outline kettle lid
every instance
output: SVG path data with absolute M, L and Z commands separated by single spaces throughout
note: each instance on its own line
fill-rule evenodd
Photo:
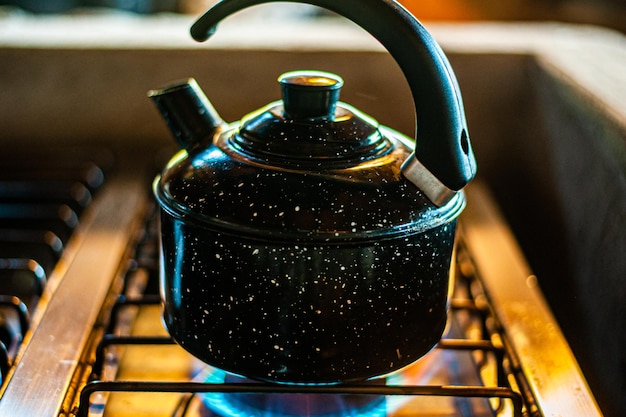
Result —
M 378 122 L 349 105 L 343 103 L 337 104 L 344 79 L 332 73 L 317 71 L 295 71 L 283 74 L 278 79 L 281 89 L 282 99 L 244 117 L 240 127 L 230 140 L 232 146 L 252 160 L 262 163 L 286 168 L 309 169 L 333 169 L 350 167 L 386 155 L 391 151 L 392 143 L 380 133 Z
M 174 216 L 214 230 L 266 240 L 285 240 L 303 242 L 353 242 L 391 238 L 425 231 L 455 219 L 464 207 L 465 201 L 461 192 L 442 207 L 437 207 L 416 187 L 402 175 L 401 165 L 413 151 L 413 142 L 399 133 L 378 124 L 376 120 L 338 100 L 343 80 L 337 75 L 315 71 L 284 73 L 279 79 L 283 98 L 224 128 L 207 148 L 180 151 L 155 182 L 155 194 L 162 208 Z

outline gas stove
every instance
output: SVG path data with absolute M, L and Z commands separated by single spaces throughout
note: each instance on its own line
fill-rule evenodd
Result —
M 595 401 L 562 334 L 538 290 L 535 279 L 484 185 L 479 182 L 467 188 L 468 207 L 460 220 L 459 240 L 451 280 L 454 284 L 448 329 L 436 348 L 414 364 L 387 377 L 350 385 L 283 385 L 246 380 L 201 363 L 173 342 L 162 325 L 158 275 L 158 219 L 147 181 L 151 170 L 139 175 L 134 164 L 132 176 L 118 160 L 110 177 L 95 189 L 93 199 L 80 214 L 80 220 L 59 262 L 49 268 L 52 276 L 33 307 L 33 332 L 27 334 L 24 347 L 10 362 L 0 406 L 0 415 L 118 416 L 182 417 L 273 416 L 370 416 L 451 415 L 498 416 L 600 415 Z M 71 306 L 72 326 L 68 326 L 68 306 Z

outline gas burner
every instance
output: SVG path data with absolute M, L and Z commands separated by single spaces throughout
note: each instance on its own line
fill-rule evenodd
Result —
M 387 415 L 387 408 L 386 397 L 381 395 L 372 395 L 368 396 L 358 395 L 314 394 L 268 394 L 210 393 L 200 395 L 205 411 L 198 414 L 203 417 L 245 417 L 340 417 L 359 417 L 363 416 L 376 417 L 383 417 Z M 236 376 L 215 368 L 207 367 L 198 376 L 196 380 L 211 384 L 234 383 L 255 383 L 255 381 Z M 385 385 L 385 379 L 370 380 L 365 384 L 375 386 Z
M 434 392 L 445 383 L 452 383 L 461 388 L 461 384 L 479 384 L 481 377 L 477 374 L 472 352 L 445 347 L 433 350 L 421 360 L 412 365 L 385 377 L 362 382 L 357 386 L 371 388 L 368 394 L 306 393 L 283 393 L 279 391 L 286 385 L 273 385 L 277 391 L 258 393 L 218 392 L 205 393 L 197 392 L 181 401 L 178 410 L 173 414 L 177 417 L 350 417 L 383 417 L 401 415 L 404 409 L 418 409 L 426 415 L 435 415 L 452 410 L 471 409 L 478 416 L 494 416 L 494 412 L 486 398 L 462 398 L 445 395 L 385 395 L 383 390 L 387 388 L 410 387 L 431 387 Z M 268 384 L 246 379 L 209 366 L 203 366 L 193 381 L 209 385 L 233 384 L 268 386 Z M 335 388 L 341 389 L 342 385 L 326 386 L 331 390 Z

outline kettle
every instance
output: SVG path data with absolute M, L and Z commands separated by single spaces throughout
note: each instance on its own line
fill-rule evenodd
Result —
M 232 123 L 224 122 L 193 79 L 149 92 L 181 148 L 155 180 L 153 188 L 161 212 L 161 291 L 164 307 L 164 322 L 171 336 L 185 349 L 208 364 L 248 378 L 282 383 L 325 384 L 362 380 L 387 374 L 415 362 L 438 342 L 446 326 L 450 267 L 455 237 L 456 220 L 466 203 L 461 188 L 474 177 L 476 166 L 467 131 L 461 97 L 451 66 L 433 38 L 407 10 L 392 0 L 311 0 L 298 2 L 321 6 L 350 19 L 376 37 L 393 55 L 407 79 L 415 101 L 418 130 L 416 141 L 381 124 L 338 98 L 344 82 L 339 75 L 318 71 L 292 71 L 278 77 L 282 98 Z M 198 19 L 190 31 L 196 40 L 207 40 L 221 20 L 241 9 L 269 1 L 263 0 L 222 0 Z

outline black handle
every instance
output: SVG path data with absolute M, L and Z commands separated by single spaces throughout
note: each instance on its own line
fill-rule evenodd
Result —
M 289 2 L 309 4 L 324 8 L 339 14 L 359 25 L 382 43 L 399 65 L 407 80 L 415 102 L 417 126 L 415 156 L 439 181 L 452 190 L 459 190 L 475 176 L 476 164 L 469 140 L 461 96 L 454 73 L 445 55 L 437 43 L 415 17 L 394 0 L 288 0 Z M 191 28 L 191 36 L 198 41 L 205 41 L 215 32 L 217 24 L 226 17 L 240 10 L 255 5 L 279 0 L 222 0 L 197 20 Z

